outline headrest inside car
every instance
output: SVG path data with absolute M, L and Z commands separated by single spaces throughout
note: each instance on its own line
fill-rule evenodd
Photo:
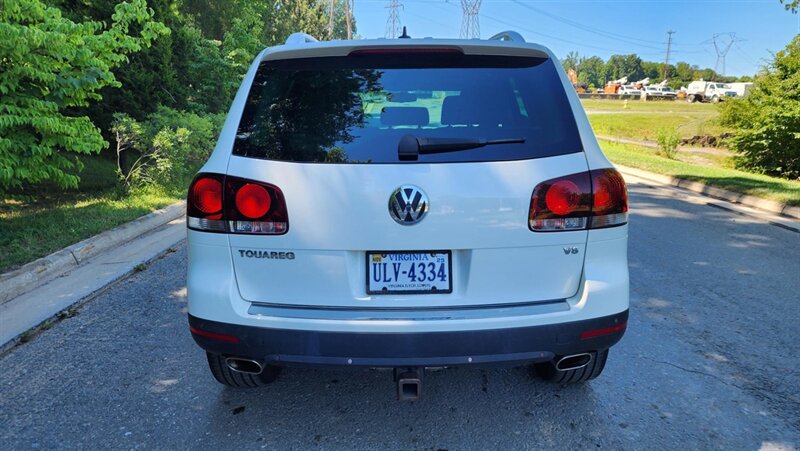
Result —
M 429 124 L 429 116 L 427 108 L 421 107 L 384 107 L 381 112 L 381 124 L 388 126 L 424 126 Z

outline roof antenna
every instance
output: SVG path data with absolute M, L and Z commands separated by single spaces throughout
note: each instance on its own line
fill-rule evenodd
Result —
M 403 30 L 402 35 L 397 38 L 404 39 L 402 38 L 409 39 L 412 37 L 407 34 L 406 26 L 403 26 Z

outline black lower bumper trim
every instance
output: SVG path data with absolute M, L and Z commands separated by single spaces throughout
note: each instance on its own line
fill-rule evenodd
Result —
M 221 323 L 189 315 L 190 327 L 213 334 L 192 334 L 199 347 L 212 353 L 263 360 L 270 364 L 285 365 L 321 365 L 387 367 L 410 366 L 442 366 L 515 362 L 547 361 L 559 356 L 607 349 L 618 342 L 624 333 L 624 329 L 609 334 L 587 339 L 580 339 L 581 334 L 588 331 L 610 328 L 627 322 L 628 310 L 614 315 L 575 322 L 517 328 L 463 331 L 406 333 L 379 333 L 327 332 L 264 328 Z M 238 342 L 211 338 L 215 334 L 238 338 Z

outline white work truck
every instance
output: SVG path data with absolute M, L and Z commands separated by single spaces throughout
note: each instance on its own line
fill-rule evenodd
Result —
M 709 82 L 701 80 L 691 82 L 687 89 L 687 100 L 690 102 L 709 102 L 718 103 L 726 98 L 735 97 L 738 95 L 728 84 L 716 82 Z

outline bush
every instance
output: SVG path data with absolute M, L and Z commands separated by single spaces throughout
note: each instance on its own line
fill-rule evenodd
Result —
M 675 159 L 680 141 L 680 135 L 675 129 L 669 128 L 661 128 L 657 130 L 656 137 L 656 141 L 659 147 L 668 159 Z
M 212 151 L 224 118 L 224 114 L 208 114 L 202 115 L 160 107 L 156 112 L 150 115 L 141 123 L 124 114 L 115 114 L 112 129 L 117 142 L 117 170 L 121 180 L 127 188 L 138 188 L 151 185 L 174 186 L 181 183 L 198 169 Z
M 738 154 L 734 161 L 738 168 L 761 173 L 793 179 L 800 179 L 800 36 L 797 36 L 784 50 L 777 53 L 773 61 L 755 80 L 749 96 L 724 102 L 721 107 L 720 123 L 736 129 L 728 141 L 730 147 Z

